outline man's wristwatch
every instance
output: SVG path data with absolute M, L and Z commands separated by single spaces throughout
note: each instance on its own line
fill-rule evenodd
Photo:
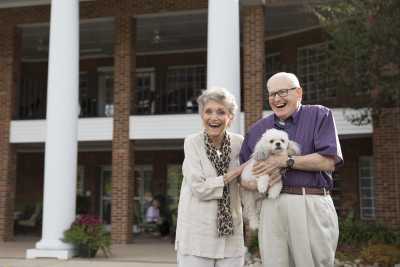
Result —
M 287 160 L 286 163 L 288 169 L 292 169 L 294 165 L 295 162 L 293 157 L 290 155 L 289 155 Z

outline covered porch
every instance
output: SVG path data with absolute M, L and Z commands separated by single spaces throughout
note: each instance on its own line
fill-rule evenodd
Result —
M 116 244 L 112 245 L 112 255 L 106 259 L 100 252 L 97 257 L 89 261 L 81 258 L 73 258 L 70 260 L 62 263 L 62 266 L 95 266 L 99 267 L 108 266 L 150 267 L 159 267 L 176 266 L 176 254 L 172 244 L 167 240 L 158 240 L 155 242 L 153 238 L 135 238 L 134 242 L 130 244 Z M 60 265 L 60 261 L 53 259 L 47 259 L 25 260 L 26 250 L 34 247 L 35 243 L 39 241 L 39 237 L 17 237 L 15 241 L 5 242 L 0 242 L 0 266 L 40 266 L 47 267 Z

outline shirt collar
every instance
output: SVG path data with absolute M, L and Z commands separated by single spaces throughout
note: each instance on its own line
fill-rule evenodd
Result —
M 286 123 L 293 124 L 297 124 L 298 120 L 299 120 L 300 114 L 302 107 L 301 103 L 299 107 L 288 119 L 286 119 L 283 123 L 274 113 L 274 121 L 276 126 L 284 128 Z

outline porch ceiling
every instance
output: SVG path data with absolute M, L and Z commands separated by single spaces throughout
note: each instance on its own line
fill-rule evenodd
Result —
M 200 10 L 189 13 L 185 12 L 169 13 L 160 13 L 137 16 L 137 44 L 136 42 L 137 53 L 152 53 L 187 50 L 197 50 L 206 49 L 207 45 L 207 10 Z M 287 33 L 318 26 L 318 21 L 306 5 L 300 4 L 289 4 L 287 5 L 267 5 L 265 22 L 266 28 L 266 35 L 268 39 Z M 92 56 L 113 56 L 114 30 L 114 22 L 112 18 L 106 19 L 87 20 L 81 21 L 80 32 L 80 46 L 81 56 L 91 57 Z M 22 42 L 23 60 L 29 60 L 46 59 L 48 52 L 49 28 L 48 24 L 21 25 L 22 31 Z M 0 0 L 0 3 L 4 1 L 16 1 L 14 0 Z

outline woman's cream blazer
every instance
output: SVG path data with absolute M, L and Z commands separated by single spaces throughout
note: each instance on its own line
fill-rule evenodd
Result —
M 218 176 L 215 169 L 206 154 L 203 133 L 189 135 L 185 140 L 184 145 L 185 158 L 182 166 L 183 178 L 180 194 L 177 223 L 175 249 L 181 254 L 212 258 L 236 257 L 244 255 L 244 246 L 242 212 L 241 203 L 239 193 L 239 184 L 234 181 L 229 184 L 231 203 L 231 208 L 234 225 L 234 235 L 227 238 L 218 238 L 217 233 L 217 207 L 218 199 L 222 198 L 224 184 L 223 180 L 223 176 Z M 228 133 L 231 138 L 231 145 L 232 151 L 229 169 L 239 166 L 239 154 L 243 138 L 240 134 Z

